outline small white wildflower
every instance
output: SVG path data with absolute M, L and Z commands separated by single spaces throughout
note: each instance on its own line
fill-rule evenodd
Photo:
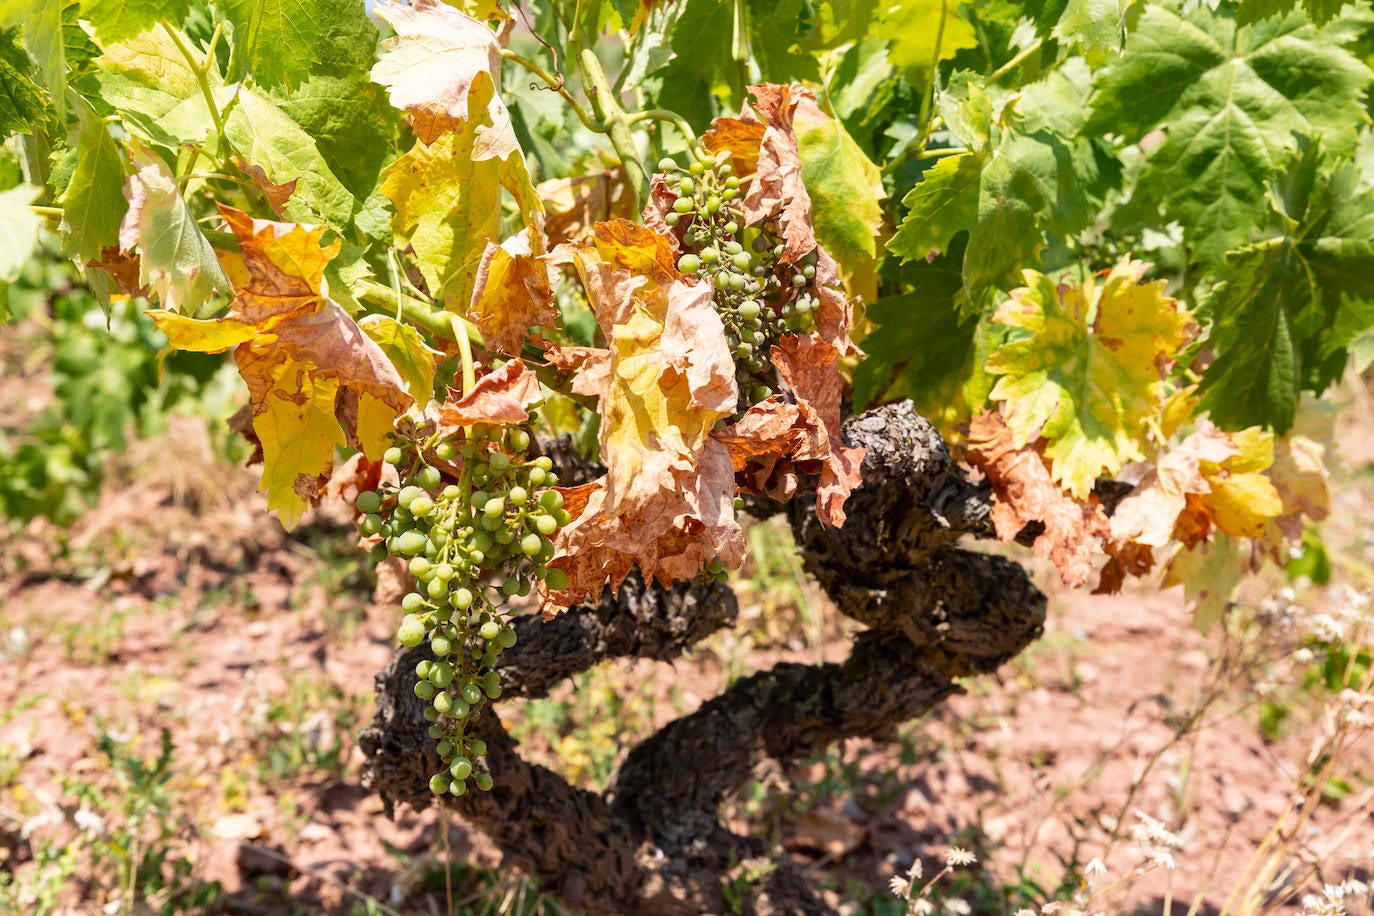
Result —
M 912 916 L 927 916 L 935 912 L 935 906 L 933 902 L 925 897 L 920 897 L 909 902 L 908 913 Z
M 956 897 L 948 899 L 945 903 L 946 911 L 953 916 L 970 916 L 972 909 L 969 903 L 961 898 Z
M 907 898 L 911 890 L 911 882 L 905 878 L 900 876 L 893 876 L 889 882 L 889 887 L 891 891 L 896 897 L 903 898 Z
M 946 854 L 945 861 L 948 866 L 953 867 L 964 866 L 973 864 L 977 862 L 977 858 L 973 853 L 958 847 L 952 847 Z
M 1059 901 L 1052 901 L 1045 904 L 1041 907 L 1041 912 L 1042 916 L 1051 916 L 1056 913 L 1061 909 L 1062 905 Z
M 1300 647 L 1293 652 L 1293 660 L 1300 665 L 1310 665 L 1315 659 L 1315 654 L 1310 648 L 1304 647 Z
M 919 858 L 914 860 L 907 873 L 907 877 L 913 882 L 920 879 L 923 875 L 923 862 Z
M 1176 869 L 1176 862 L 1172 853 L 1167 850 L 1156 850 L 1153 856 L 1152 860 L 1155 865 L 1171 870 Z
M 1329 901 L 1338 901 L 1344 898 L 1345 894 L 1345 889 L 1343 885 L 1337 885 L 1327 884 L 1323 886 L 1323 894 Z
M 106 832 L 106 825 L 103 819 L 88 809 L 83 807 L 75 811 L 72 817 L 74 825 L 82 831 L 96 837 L 103 837 Z
M 1367 884 L 1357 879 L 1351 878 L 1342 884 L 1349 896 L 1362 897 L 1367 896 L 1369 888 Z
M 1344 640 L 1348 628 L 1343 622 L 1339 621 L 1327 614 L 1318 614 L 1311 617 L 1310 624 L 1313 633 L 1319 638 L 1326 642 L 1340 642 Z
M 1284 602 L 1290 604 L 1296 600 L 1296 593 L 1293 588 L 1286 586 L 1277 591 L 1277 597 Z
M 1107 871 L 1105 866 L 1101 859 L 1094 857 L 1086 866 L 1084 872 L 1085 876 L 1090 880 L 1105 876 Z
M 1014 916 L 1037 916 L 1036 912 L 1032 909 L 1022 907 L 1015 912 Z

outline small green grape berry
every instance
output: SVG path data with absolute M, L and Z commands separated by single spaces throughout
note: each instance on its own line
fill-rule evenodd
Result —
M 666 173 L 675 171 L 677 168 L 677 163 L 672 158 L 665 157 L 660 159 L 657 165 L 658 171 Z
M 720 252 L 713 246 L 709 246 L 702 249 L 699 254 L 702 262 L 708 264 L 712 264 L 716 262 L 720 259 Z
M 435 456 L 440 460 L 447 461 L 451 461 L 457 457 L 459 450 L 457 444 L 449 440 L 445 440 L 436 445 L 434 451 Z
M 429 572 L 431 568 L 431 563 L 427 558 L 420 556 L 416 556 L 409 561 L 408 568 L 411 574 L 419 578 L 424 578 Z
M 483 692 L 481 688 L 474 684 L 469 683 L 462 688 L 462 699 L 471 706 L 475 706 L 481 703 L 483 699 Z
M 467 610 L 472 606 L 474 598 L 473 594 L 470 589 L 464 587 L 455 590 L 450 597 L 450 603 L 456 610 Z
M 397 553 L 407 556 L 416 556 L 424 550 L 428 540 L 423 533 L 415 530 L 407 530 L 396 536 L 395 540 Z
M 502 688 L 498 685 L 490 685 L 484 688 L 484 692 L 488 698 L 494 700 L 499 698 L 502 694 Z
M 525 451 L 530 446 L 530 435 L 526 430 L 518 428 L 514 428 L 506 433 L 506 443 L 508 447 L 517 452 Z
M 453 746 L 451 742 L 446 739 L 442 739 L 436 745 L 436 751 L 439 755 L 441 759 L 447 759 L 453 753 Z
M 392 465 L 400 465 L 404 459 L 404 454 L 401 448 L 392 446 L 386 450 L 383 457 L 385 462 Z
M 433 775 L 429 782 L 430 791 L 434 794 L 441 795 L 449 791 L 450 783 L 448 776 L 443 773 Z
M 430 514 L 433 510 L 435 506 L 434 500 L 428 495 L 423 493 L 411 502 L 409 509 L 413 517 L 418 518 L 422 518 Z
M 427 680 L 417 681 L 414 690 L 417 697 L 424 700 L 430 700 L 435 698 L 436 692 L 434 685 Z
M 697 255 L 691 254 L 684 254 L 678 259 L 677 268 L 681 273 L 689 275 L 695 275 L 700 268 L 701 260 Z
M 527 556 L 534 556 L 542 549 L 543 543 L 541 536 L 536 533 L 530 533 L 523 537 L 520 544 L 522 552 Z
M 473 757 L 479 757 L 485 755 L 487 751 L 487 744 L 481 738 L 472 738 L 469 743 L 469 755 Z
M 431 599 L 438 600 L 443 599 L 447 593 L 447 582 L 437 577 L 432 577 L 428 582 L 426 586 L 426 592 Z
M 415 669 L 417 678 L 422 679 L 427 679 L 434 663 L 427 659 L 418 662 Z
M 451 640 L 446 637 L 440 635 L 436 632 L 430 639 L 431 648 L 435 655 L 442 658 L 450 655 L 453 650 Z
M 374 514 L 380 510 L 382 503 L 381 495 L 375 491 L 367 490 L 359 494 L 355 502 L 355 506 L 361 512 L 367 515 Z
M 420 487 L 413 485 L 408 485 L 400 490 L 397 497 L 397 504 L 402 508 L 409 510 L 414 500 L 423 494 L 424 490 Z
M 446 692 L 438 692 L 433 697 L 432 706 L 442 714 L 446 714 L 451 711 L 453 703 L 453 698 Z M 433 684 L 429 687 L 433 690 Z
M 439 717 L 437 710 L 434 710 L 432 706 L 426 706 L 422 713 L 425 720 L 431 722 L 435 722 Z M 428 731 L 429 737 L 436 739 L 440 737 L 442 733 L 438 726 L 431 726 Z
M 518 506 L 526 502 L 529 497 L 528 491 L 524 487 L 516 486 L 509 491 L 508 497 L 512 504 Z
M 503 452 L 495 451 L 489 455 L 489 466 L 493 473 L 498 474 L 504 473 L 509 467 L 511 463 L 511 457 Z
M 416 476 L 416 483 L 421 487 L 427 490 L 432 490 L 438 487 L 442 481 L 442 473 L 436 468 L 428 465 L 420 469 Z
M 540 486 L 544 483 L 545 477 L 545 472 L 542 468 L 536 467 L 532 467 L 528 473 L 529 485 L 536 487 Z
M 474 781 L 478 789 L 483 792 L 490 791 L 494 785 L 494 779 L 489 773 L 483 772 L 475 774 Z
M 518 638 L 515 630 L 509 626 L 501 630 L 497 637 L 497 643 L 504 649 L 512 648 L 516 643 Z
M 446 662 L 440 662 L 432 667 L 427 679 L 439 689 L 447 688 L 453 681 L 453 674 L 452 667 Z
M 500 624 L 493 620 L 488 620 L 479 628 L 479 634 L 484 640 L 491 641 L 497 639 L 502 629 Z
M 541 494 L 540 503 L 543 508 L 550 511 L 558 509 L 563 505 L 563 498 L 562 494 L 555 490 L 546 490 Z
M 461 797 L 467 795 L 468 790 L 466 781 L 454 781 L 450 784 L 449 793 L 456 797 Z
M 397 630 L 397 641 L 407 647 L 418 646 L 424 639 L 426 632 L 423 622 L 414 614 L 406 614 Z
M 491 517 L 495 517 L 504 514 L 505 510 L 505 500 L 499 496 L 492 496 L 485 504 L 483 508 L 484 515 Z
M 471 774 L 473 769 L 471 761 L 467 758 L 461 756 L 454 759 L 450 766 L 449 771 L 453 778 L 461 780 L 466 778 Z
M 674 201 L 673 206 L 674 212 L 681 215 L 685 215 L 694 209 L 694 203 L 689 197 L 679 197 Z
M 536 518 L 535 522 L 535 526 L 538 533 L 547 537 L 552 537 L 558 528 L 557 522 L 551 515 L 541 515 Z
M 382 530 L 385 524 L 381 516 L 376 514 L 370 514 L 365 516 L 360 524 L 360 532 L 366 536 L 371 536 L 379 534 Z
M 745 321 L 751 321 L 759 317 L 762 311 L 761 304 L 755 300 L 745 300 L 739 307 L 737 311 L 740 318 Z
M 533 461 L 533 465 L 545 471 L 546 473 L 552 471 L 553 466 L 552 459 L 547 456 L 540 456 Z

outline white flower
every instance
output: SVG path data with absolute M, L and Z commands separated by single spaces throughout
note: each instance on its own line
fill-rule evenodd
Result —
M 952 847 L 947 853 L 945 859 L 947 865 L 951 867 L 970 865 L 977 862 L 977 857 L 972 853 L 958 847 Z
M 905 898 L 909 895 L 911 888 L 911 883 L 907 879 L 900 876 L 893 876 L 889 882 L 889 888 L 894 895 L 900 898 Z
M 972 909 L 968 902 L 961 898 L 949 898 L 945 903 L 947 912 L 953 916 L 970 916 Z
M 935 905 L 927 898 L 921 897 L 909 902 L 908 913 L 912 916 L 927 916 L 935 912 Z
M 1084 872 L 1085 875 L 1089 880 L 1105 876 L 1107 871 L 1104 864 L 1101 859 L 1094 857 L 1086 866 Z

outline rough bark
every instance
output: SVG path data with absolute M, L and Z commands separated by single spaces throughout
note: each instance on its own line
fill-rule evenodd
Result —
M 851 496 L 843 529 L 825 529 L 799 498 L 788 509 L 805 565 L 844 613 L 868 625 L 842 664 L 781 664 L 742 680 L 691 714 L 676 720 L 631 750 L 605 797 L 572 786 L 551 771 L 524 762 L 493 712 L 480 721 L 496 789 L 447 802 L 495 841 L 511 859 L 568 902 L 592 911 L 676 914 L 722 912 L 727 904 L 722 887 L 731 865 L 769 852 L 760 839 L 732 834 L 717 817 L 721 801 L 744 785 L 761 763 L 810 757 L 845 737 L 890 738 L 898 725 L 929 710 L 958 689 L 957 678 L 993 670 L 1039 636 L 1046 604 L 1020 565 L 956 548 L 960 534 L 990 535 L 988 492 L 964 479 L 937 433 L 907 405 L 892 405 L 851 420 L 845 427 L 846 440 L 866 447 L 863 486 Z M 721 586 L 646 587 L 637 580 L 599 602 L 542 625 L 532 618 L 519 624 L 519 643 L 501 662 L 508 693 L 538 696 L 559 680 L 613 655 L 669 659 L 735 618 L 733 596 Z M 387 801 L 422 806 L 432 801 L 426 781 L 440 767 L 412 686 L 420 650 L 409 650 L 378 677 L 379 715 L 362 740 L 369 762 L 365 778 Z M 829 913 L 799 870 L 781 855 L 779 867 L 745 891 L 746 910 L 758 913 Z

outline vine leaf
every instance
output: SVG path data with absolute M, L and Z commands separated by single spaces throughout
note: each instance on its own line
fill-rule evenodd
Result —
M 1148 4 L 1128 39 L 1124 53 L 1096 76 L 1087 134 L 1113 132 L 1134 143 L 1156 127 L 1165 130 L 1165 142 L 1146 162 L 1133 196 L 1163 210 L 1164 221 L 1175 220 L 1183 227 L 1185 239 L 1209 266 L 1222 267 L 1226 250 L 1246 243 L 1265 196 L 1264 177 L 1277 169 L 1283 152 L 1294 147 L 1294 133 L 1325 140 L 1330 147 L 1348 150 L 1354 143 L 1358 126 L 1369 122 L 1363 97 L 1374 76 L 1365 63 L 1342 47 L 1340 29 L 1317 30 L 1300 15 L 1239 27 L 1226 6 L 1214 13 L 1201 8 L 1184 15 L 1162 4 Z
M 928 74 L 937 53 L 940 61 L 951 59 L 960 49 L 978 47 L 978 36 L 972 23 L 960 13 L 965 0 L 897 0 L 886 4 L 880 19 L 886 35 L 892 36 L 888 50 L 888 59 L 894 65 L 919 74 Z
M 340 242 L 320 248 L 324 228 L 258 220 L 223 205 L 219 210 L 238 240 L 242 259 L 226 272 L 241 282 L 226 317 L 200 321 L 163 309 L 148 313 L 176 348 L 216 353 L 234 347 L 234 358 L 249 389 L 252 432 L 263 453 L 262 488 L 285 526 L 292 527 L 307 507 L 319 499 L 332 470 L 335 446 L 354 445 L 372 460 L 379 460 L 396 416 L 413 402 L 401 377 L 382 351 L 341 307 L 324 296 L 321 287 L 326 265 L 338 253 Z
M 481 376 L 467 395 L 451 390 L 449 399 L 439 407 L 438 432 L 449 437 L 465 427 L 480 423 L 502 425 L 522 424 L 529 421 L 528 408 L 543 398 L 537 377 L 526 366 L 522 360 L 515 359 L 492 371 Z
M 1189 549 L 1209 539 L 1217 528 L 1235 537 L 1257 538 L 1263 535 L 1271 522 L 1281 515 L 1285 508 L 1276 487 L 1264 472 L 1274 464 L 1274 437 L 1257 428 L 1230 434 L 1206 423 L 1163 456 L 1129 496 L 1121 502 L 1111 520 L 1111 534 L 1117 541 L 1131 541 L 1151 547 L 1163 547 L 1175 539 Z
M 1248 573 L 1255 570 L 1255 556 L 1242 542 L 1219 530 L 1212 542 L 1200 544 L 1193 551 L 1179 546 L 1168 562 L 1161 587 L 1182 586 L 1187 600 L 1193 606 L 1195 626 L 1205 635 L 1213 624 L 1222 619 L 1232 595 Z
M 287 3 L 276 0 L 224 0 L 215 7 L 233 26 L 231 65 L 238 68 L 229 75 L 237 82 L 249 74 L 261 86 L 295 89 L 312 76 L 336 68 L 360 57 L 371 60 L 376 45 L 376 27 L 369 21 L 363 5 L 332 0 L 297 0 Z
M 32 67 L 23 46 L 19 44 L 19 28 L 0 29 L 0 135 L 7 136 L 17 131 L 27 131 L 45 118 L 43 90 L 33 80 Z
M 1212 294 L 1208 303 L 1215 322 L 1208 342 L 1219 354 L 1202 376 L 1202 406 L 1210 410 L 1213 420 L 1225 429 L 1264 424 L 1282 434 L 1291 427 L 1301 391 L 1322 392 L 1344 372 L 1350 341 L 1374 322 L 1369 303 L 1374 302 L 1374 188 L 1354 165 L 1346 162 L 1328 174 L 1321 171 L 1323 156 L 1321 145 L 1303 142 L 1284 173 L 1269 181 L 1270 237 L 1227 254 L 1232 276 Z
M 433 399 L 436 368 L 436 353 L 427 345 L 414 327 L 386 315 L 366 315 L 358 321 L 358 325 L 383 351 L 398 372 L 410 397 L 422 407 Z
M 511 355 L 518 354 L 523 343 L 535 327 L 553 327 L 559 314 L 550 284 L 548 257 L 534 250 L 543 242 L 533 229 L 527 228 L 499 245 L 488 243 L 474 280 L 475 288 L 468 314 L 482 332 L 484 341 L 489 348 Z
M 103 54 L 95 60 L 98 68 L 95 74 L 102 97 L 118 111 L 123 125 L 128 131 L 146 142 L 171 147 L 184 143 L 206 143 L 214 133 L 214 124 L 199 86 L 197 75 L 179 51 L 177 42 L 189 47 L 193 42 L 182 31 L 169 27 L 156 27 L 122 40 L 104 43 Z M 212 58 L 204 75 L 210 87 L 220 88 L 224 84 L 217 60 Z
M 1003 402 L 1002 411 L 1019 447 L 1041 436 L 1046 440 L 1045 455 L 1052 461 L 1054 479 L 1080 500 L 1085 499 L 1099 475 L 1116 473 L 1128 460 L 1144 458 L 1141 447 L 1147 424 L 1160 413 L 1165 392 L 1164 382 L 1174 355 L 1196 332 L 1190 315 L 1177 301 L 1164 295 L 1164 281 L 1141 284 L 1149 264 L 1125 260 L 1110 271 L 1099 286 L 1094 277 L 1077 286 L 1059 285 L 1035 271 L 1025 271 L 1026 286 L 1013 291 L 993 317 L 994 322 L 1025 332 L 999 347 L 988 359 L 988 371 L 1000 377 L 989 397 Z
M 733 514 L 734 479 L 729 450 L 711 437 L 712 426 L 735 411 L 738 393 L 723 323 L 713 307 L 710 284 L 685 282 L 663 263 L 662 251 L 671 244 L 644 227 L 615 223 L 597 227 L 597 246 L 564 250 L 561 256 L 576 268 L 608 343 L 608 361 L 589 350 L 569 354 L 603 381 L 599 396 L 601 456 L 608 470 L 602 478 L 568 495 L 568 505 L 586 503 L 557 537 L 555 558 L 549 564 L 568 573 L 568 587 L 546 596 L 546 607 L 562 608 L 587 596 L 597 596 L 608 581 L 615 588 L 634 565 L 664 584 L 693 577 L 716 556 L 729 568 L 737 568 L 744 556 L 744 536 Z
M 500 84 L 500 48 L 496 34 L 484 23 L 438 0 L 418 0 L 410 5 L 390 2 L 378 5 L 375 12 L 392 26 L 397 34 L 381 43 L 385 52 L 372 70 L 372 79 L 388 88 L 392 105 L 410 112 L 414 134 L 426 143 L 433 143 L 440 135 L 459 130 L 467 121 L 474 120 L 472 92 L 478 86 L 488 90 L 477 102 L 485 108 L 487 123 L 475 138 L 474 155 L 478 158 L 504 158 L 518 147 L 506 108 L 495 91 Z
M 1043 456 L 1035 444 L 1017 445 L 1013 433 L 1001 415 L 995 412 L 984 412 L 970 421 L 966 454 L 968 461 L 986 475 L 993 488 L 994 504 L 991 515 L 998 537 L 1009 543 L 1031 522 L 1041 522 L 1045 528 L 1032 545 L 1035 555 L 1053 562 L 1066 585 L 1079 588 L 1092 577 L 1100 539 L 1107 532 L 1107 517 L 1095 495 L 1083 500 L 1073 499 L 1054 481 Z
M 181 194 L 176 178 L 168 172 L 158 156 L 145 148 L 136 148 L 132 159 L 138 170 L 126 183 L 124 193 L 129 205 L 119 232 L 120 250 L 126 253 L 138 250 L 140 266 L 138 284 L 150 288 L 164 308 L 185 314 L 194 312 L 217 291 L 228 290 L 229 281 L 218 261 L 214 250 L 202 232 Z
M 0 192 L 0 283 L 8 284 L 16 279 L 37 245 L 44 220 L 31 210 L 30 206 L 40 193 L 42 189 L 34 185 L 20 184 L 12 188 Z
M 805 433 L 804 444 L 790 456 L 797 462 L 820 462 L 820 476 L 817 491 L 816 515 L 823 526 L 840 527 L 846 519 L 844 504 L 849 494 L 861 481 L 861 465 L 865 450 L 846 445 L 841 435 L 841 399 L 845 382 L 838 369 L 839 349 L 816 335 L 786 335 L 772 350 L 771 358 L 782 380 L 795 395 Z

